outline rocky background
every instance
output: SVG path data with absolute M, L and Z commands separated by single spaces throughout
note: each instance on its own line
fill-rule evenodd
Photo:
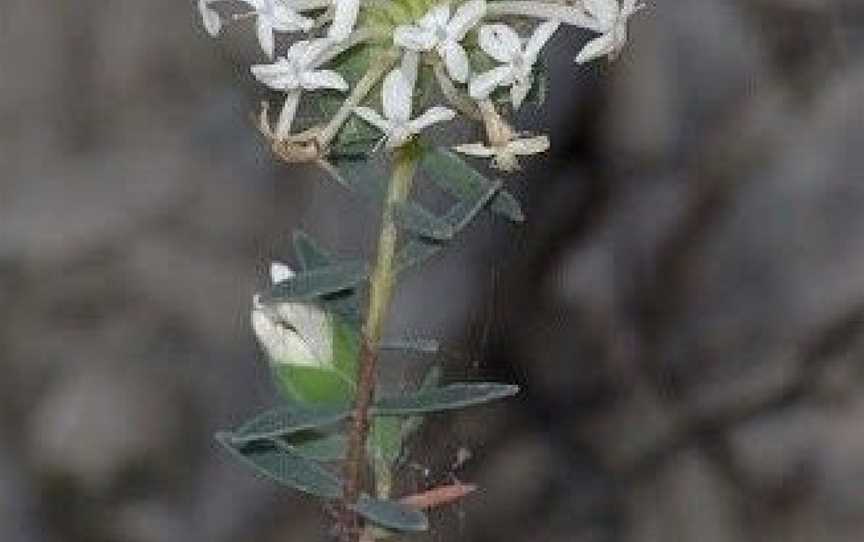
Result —
M 436 516 L 431 540 L 624 542 L 859 541 L 864 533 L 864 197 L 864 8 L 858 0 L 682 0 L 657 3 L 633 25 L 633 44 L 619 63 L 575 70 L 569 43 L 561 37 L 550 48 L 553 80 L 548 108 L 524 113 L 523 127 L 552 127 L 552 161 L 538 161 L 511 184 L 524 200 L 531 221 L 522 229 L 485 219 L 455 249 L 403 285 L 397 308 L 397 326 L 443 337 L 447 375 L 517 381 L 526 391 L 515 401 L 431 422 L 418 438 L 412 484 L 460 478 L 481 483 L 482 493 Z M 168 0 L 93 2 L 3 0 L 0 9 L 0 285 L 0 540 L 7 542 L 199 542 L 319 540 L 327 517 L 314 503 L 259 480 L 224 457 L 209 435 L 271 404 L 274 396 L 247 322 L 250 295 L 264 284 L 268 259 L 289 256 L 290 231 L 301 225 L 335 249 L 365 254 L 374 222 L 317 170 L 276 165 L 247 118 L 260 95 L 244 70 L 254 52 L 247 29 L 235 28 L 217 43 L 205 37 L 192 3 Z

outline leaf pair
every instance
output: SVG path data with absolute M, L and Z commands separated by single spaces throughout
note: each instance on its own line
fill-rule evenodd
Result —
M 216 435 L 217 440 L 237 458 L 266 477 L 280 484 L 317 497 L 329 500 L 340 499 L 344 490 L 342 480 L 322 464 L 340 458 L 344 453 L 344 438 L 334 429 L 351 414 L 348 407 L 311 408 L 297 403 L 287 403 L 253 418 L 233 432 L 222 432 Z M 512 395 L 519 391 L 516 386 L 487 383 L 464 383 L 423 390 L 403 396 L 378 399 L 372 409 L 372 415 L 379 417 L 413 416 L 473 406 Z M 354 507 L 357 513 L 382 527 L 404 531 L 423 531 L 429 526 L 425 514 L 397 502 L 376 499 L 364 494 Z

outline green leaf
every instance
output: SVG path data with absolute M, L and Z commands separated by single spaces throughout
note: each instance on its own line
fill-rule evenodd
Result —
M 395 417 L 377 417 L 373 421 L 369 444 L 369 451 L 377 472 L 383 471 L 390 471 L 402 456 L 403 447 L 402 434 L 402 419 Z
M 330 408 L 312 409 L 297 403 L 287 403 L 258 415 L 238 428 L 232 435 L 232 443 L 239 445 L 260 440 L 270 440 L 288 435 L 321 427 L 332 425 L 341 421 L 349 415 L 350 410 Z
M 333 263 L 333 257 L 326 251 L 319 246 L 307 233 L 302 230 L 295 230 L 293 240 L 294 249 L 303 270 L 312 270 L 327 267 Z
M 373 160 L 363 158 L 359 159 L 343 157 L 335 160 L 334 165 L 338 170 L 340 175 L 340 182 L 350 191 L 355 193 L 366 201 L 378 207 L 383 200 L 386 190 L 386 176 Z
M 515 395 L 519 390 L 518 386 L 493 383 L 459 383 L 442 387 L 401 396 L 379 399 L 374 406 L 374 415 L 381 416 L 401 416 L 453 410 L 481 404 Z
M 380 526 L 397 531 L 416 532 L 427 531 L 429 526 L 427 517 L 424 513 L 397 502 L 377 500 L 364 494 L 354 507 L 355 511 L 368 520 Z
M 239 446 L 233 443 L 231 435 L 227 433 L 218 433 L 215 438 L 234 456 L 260 474 L 278 483 L 308 494 L 328 499 L 336 499 L 342 495 L 342 483 L 338 477 L 317 463 L 300 455 L 278 441 L 257 442 Z
M 292 451 L 305 458 L 320 462 L 332 462 L 344 460 L 347 454 L 347 440 L 344 435 L 335 433 L 329 434 L 323 434 L 313 431 L 291 435 L 283 441 Z
M 431 367 L 427 372 L 423 380 L 418 389 L 419 392 L 429 391 L 437 388 L 442 377 L 442 371 L 440 367 L 436 365 Z M 422 425 L 424 418 L 422 415 L 415 415 L 405 419 L 402 425 L 402 442 L 404 443 L 416 433 Z
M 383 350 L 394 350 L 411 351 L 424 354 L 437 354 L 440 349 L 440 345 L 438 341 L 434 339 L 429 339 L 417 337 L 408 337 L 404 339 L 383 341 L 380 347 Z
M 323 249 L 307 234 L 301 230 L 295 230 L 293 242 L 295 252 L 300 263 L 301 269 L 309 271 L 326 268 L 334 263 L 334 259 L 331 254 Z M 321 297 L 320 301 L 327 311 L 355 325 L 359 323 L 361 315 L 359 298 L 354 290 L 346 290 L 326 295 Z
M 396 205 L 394 209 L 396 223 L 405 230 L 425 238 L 435 241 L 447 241 L 452 239 L 455 234 L 453 227 L 444 220 L 436 216 L 424 207 L 414 202 L 409 201 Z
M 458 201 L 439 221 L 448 224 L 454 235 L 462 230 L 482 208 L 486 206 L 491 198 L 500 192 L 500 182 L 488 182 L 482 191 L 474 193 L 474 198 Z M 426 237 L 417 237 L 406 242 L 400 250 L 396 257 L 397 274 L 409 268 L 423 263 L 433 256 L 445 246 L 442 242 Z
M 451 151 L 442 148 L 438 148 L 433 151 L 426 153 L 421 166 L 438 186 L 460 200 L 476 200 L 485 192 L 489 191 L 489 186 L 492 182 Z M 499 189 L 492 200 L 489 210 L 514 222 L 524 222 L 525 216 L 517 199 L 507 190 Z
M 316 269 L 300 272 L 292 278 L 279 283 L 261 297 L 263 302 L 304 301 L 354 288 L 368 277 L 368 265 L 364 262 L 340 262 Z
M 407 241 L 397 254 L 396 261 L 397 274 L 400 274 L 408 269 L 421 265 L 437 254 L 443 248 L 442 244 L 417 238 Z

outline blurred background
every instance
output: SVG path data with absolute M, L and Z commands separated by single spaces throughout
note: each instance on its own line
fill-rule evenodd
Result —
M 448 253 L 403 284 L 393 327 L 443 338 L 445 371 L 451 378 L 493 378 L 520 383 L 525 393 L 513 401 L 431 421 L 419 437 L 410 478 L 419 486 L 458 478 L 479 483 L 483 490 L 460 505 L 434 514 L 431 541 L 627 542 L 858 541 L 864 536 L 864 171 L 864 5 L 858 0 L 681 0 L 657 3 L 633 22 L 631 45 L 617 64 L 574 67 L 576 32 L 562 32 L 550 46 L 551 92 L 546 108 L 524 112 L 519 126 L 552 131 L 552 158 L 535 161 L 509 184 L 525 203 L 530 222 L 519 228 L 485 217 Z M 4 0 L 0 4 L 0 489 L 0 539 L 4 542 L 162 542 L 305 541 L 322 539 L 328 517 L 314 502 L 260 480 L 216 449 L 211 434 L 273 404 L 275 395 L 247 322 L 251 293 L 264 286 L 270 258 L 290 259 L 290 231 L 302 226 L 335 250 L 367 254 L 374 221 L 319 170 L 277 164 L 248 120 L 261 92 L 246 73 L 256 51 L 248 27 L 233 27 L 217 42 L 206 37 L 192 2 L 172 0 L 92 2 Z

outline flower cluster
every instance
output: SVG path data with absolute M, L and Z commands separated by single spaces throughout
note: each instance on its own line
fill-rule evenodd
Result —
M 602 58 L 616 59 L 627 41 L 628 20 L 643 7 L 637 0 L 373 0 L 197 0 L 206 31 L 216 36 L 226 21 L 254 20 L 259 44 L 268 61 L 250 68 L 256 80 L 286 96 L 274 130 L 265 111 L 261 116 L 261 130 L 268 135 L 282 158 L 295 161 L 324 159 L 347 123 L 355 117 L 380 132 L 379 141 L 391 149 L 405 144 L 428 127 L 460 117 L 484 122 L 487 141 L 454 146 L 460 153 L 491 158 L 494 167 L 505 170 L 518 169 L 517 156 L 544 152 L 550 144 L 545 136 L 523 137 L 509 126 L 498 111 L 507 104 L 518 111 L 537 83 L 537 65 L 542 50 L 563 25 L 583 28 L 598 34 L 576 52 L 575 61 L 580 64 Z M 293 130 L 302 95 L 313 94 L 316 101 L 342 96 L 323 122 L 299 132 Z M 412 119 L 415 102 L 428 101 L 429 88 L 418 91 L 418 71 L 428 68 L 446 104 L 433 106 Z M 345 60 L 363 50 L 365 60 L 359 73 L 348 73 Z M 243 10 L 229 17 L 230 4 L 241 5 Z M 289 36 L 282 52 L 281 41 L 276 36 Z M 380 87 L 380 113 L 377 94 L 372 92 Z

